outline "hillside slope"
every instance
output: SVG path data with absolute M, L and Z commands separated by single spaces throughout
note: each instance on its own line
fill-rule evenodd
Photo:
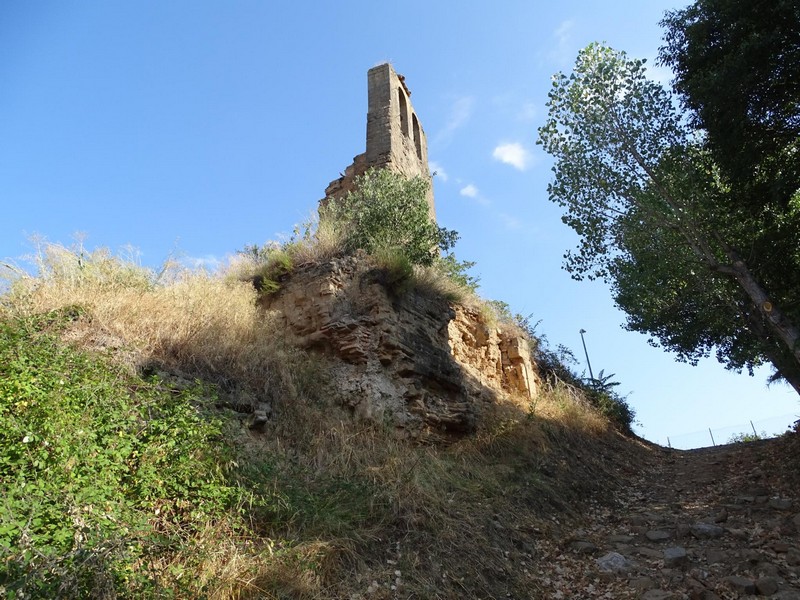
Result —
M 180 270 L 158 276 L 101 252 L 86 256 L 51 247 L 43 274 L 17 282 L 2 299 L 0 319 L 0 473 L 5 493 L 0 509 L 1 586 L 7 596 L 21 598 L 550 598 L 637 597 L 638 585 L 685 591 L 709 560 L 708 543 L 686 544 L 687 563 L 664 571 L 662 548 L 646 536 L 656 525 L 674 539 L 704 515 L 705 479 L 687 483 L 683 493 L 670 486 L 678 463 L 688 460 L 682 472 L 694 473 L 694 461 L 621 434 L 575 389 L 556 380 L 542 380 L 533 398 L 503 384 L 502 370 L 486 376 L 476 397 L 473 425 L 441 435 L 412 436 L 393 419 L 359 414 L 346 399 L 357 393 L 359 370 L 374 378 L 369 361 L 348 363 L 330 352 L 331 342 L 303 344 L 250 284 L 223 276 Z M 731 566 L 746 542 L 770 540 L 754 549 L 760 558 L 775 551 L 776 585 L 790 598 L 797 524 L 784 503 L 794 499 L 790 475 L 796 467 L 796 437 L 754 448 L 780 448 L 765 475 L 768 491 L 728 510 L 731 530 L 747 531 L 746 540 L 727 531 L 726 570 L 755 579 L 758 573 Z M 331 314 L 348 319 L 371 314 L 355 305 L 419 309 L 423 287 L 393 286 L 384 266 L 374 265 L 357 272 L 369 274 Z M 594 559 L 612 549 L 637 562 L 628 575 L 603 576 Z M 702 592 L 724 589 L 722 575 L 711 568 Z M 771 506 L 768 521 L 748 520 L 750 514 Z M 377 302 L 387 284 L 389 303 Z M 482 379 L 477 366 L 470 377 Z

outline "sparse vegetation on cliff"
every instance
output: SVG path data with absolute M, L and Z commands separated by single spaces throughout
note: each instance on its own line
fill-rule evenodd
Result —
M 271 242 L 262 246 L 249 245 L 239 252 L 240 261 L 235 270 L 237 278 L 251 280 L 262 293 L 269 294 L 279 290 L 281 278 L 292 270 L 293 265 L 323 262 L 333 257 L 362 252 L 372 257 L 400 288 L 407 290 L 418 287 L 427 291 L 438 292 L 453 300 L 462 300 L 477 290 L 479 280 L 468 272 L 476 263 L 458 260 L 451 251 L 459 237 L 457 232 L 439 226 L 430 218 L 426 194 L 430 183 L 419 177 L 409 179 L 391 171 L 371 169 L 355 180 L 355 190 L 338 199 L 327 199 L 320 211 L 320 217 L 311 219 L 295 230 L 291 238 L 284 243 Z

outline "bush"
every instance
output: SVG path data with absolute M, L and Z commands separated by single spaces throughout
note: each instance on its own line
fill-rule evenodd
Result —
M 436 260 L 433 266 L 444 276 L 457 285 L 460 286 L 474 294 L 476 293 L 479 285 L 480 278 L 472 276 L 467 272 L 477 264 L 472 261 L 459 261 L 452 252 L 450 252 Z
M 293 270 L 293 262 L 291 254 L 284 248 L 274 244 L 267 244 L 262 247 L 255 245 L 247 245 L 244 249 L 237 252 L 245 261 L 246 265 L 239 265 L 239 277 L 251 281 L 256 289 L 261 293 L 267 295 L 277 292 L 280 288 L 280 280 Z
M 238 486 L 225 480 L 224 466 L 232 461 L 232 451 L 222 436 L 222 422 L 207 409 L 216 400 L 212 390 L 200 385 L 179 391 L 166 389 L 158 380 L 144 380 L 89 355 L 66 348 L 49 330 L 58 330 L 63 323 L 79 318 L 71 308 L 42 316 L 0 322 L 0 476 L 4 489 L 0 512 L 0 589 L 10 597 L 91 597 L 101 589 L 145 597 L 157 589 L 156 576 L 146 568 L 221 514 L 238 494 Z
M 532 357 L 539 370 L 541 377 L 552 386 L 562 383 L 580 391 L 586 400 L 615 425 L 622 432 L 631 434 L 636 412 L 628 403 L 626 397 L 619 394 L 614 388 L 621 384 L 612 380 L 614 374 L 605 375 L 602 369 L 596 379 L 583 378 L 574 371 L 577 360 L 571 350 L 563 345 L 558 345 L 555 350 L 550 347 L 546 336 L 536 336 L 535 331 L 537 323 L 531 326 L 529 319 L 517 317 L 519 328 L 526 332 L 532 342 L 533 352 Z
M 419 176 L 410 179 L 386 169 L 371 169 L 365 174 L 355 179 L 356 190 L 339 199 L 328 199 L 321 211 L 321 221 L 326 221 L 342 233 L 345 250 L 350 253 L 360 249 L 375 255 L 380 249 L 401 251 L 413 264 L 429 266 L 435 262 L 439 252 L 446 252 L 453 247 L 458 238 L 457 232 L 439 226 L 430 219 L 426 197 L 429 183 Z
M 754 433 L 742 433 L 736 434 L 730 437 L 727 442 L 728 444 L 739 443 L 744 443 L 757 441 L 769 438 L 769 436 L 766 431 L 762 431 L 761 434 Z

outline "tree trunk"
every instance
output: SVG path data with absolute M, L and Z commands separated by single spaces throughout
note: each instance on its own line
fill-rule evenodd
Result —
M 750 299 L 754 306 L 765 319 L 776 336 L 787 348 L 793 357 L 799 369 L 800 367 L 800 330 L 783 312 L 779 307 L 771 302 L 766 292 L 752 274 L 744 261 L 732 250 L 727 250 L 728 255 L 731 259 L 730 272 Z M 794 386 L 800 394 L 800 389 Z
M 752 312 L 746 312 L 745 317 L 754 333 L 760 338 L 765 341 L 765 346 L 764 353 L 775 368 L 778 374 L 800 395 L 800 367 L 790 353 L 786 352 L 782 344 L 778 345 L 777 343 L 772 344 L 768 343 L 775 340 L 763 318 L 760 313 Z

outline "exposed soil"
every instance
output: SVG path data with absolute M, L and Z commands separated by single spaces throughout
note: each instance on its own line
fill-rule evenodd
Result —
M 665 450 L 651 468 L 630 478 L 630 484 L 615 497 L 611 509 L 608 502 L 596 502 L 563 540 L 544 539 L 537 542 L 537 559 L 530 579 L 546 598 L 640 598 L 648 600 L 682 599 L 703 600 L 765 597 L 800 600 L 800 434 L 796 433 L 776 439 L 688 451 Z

